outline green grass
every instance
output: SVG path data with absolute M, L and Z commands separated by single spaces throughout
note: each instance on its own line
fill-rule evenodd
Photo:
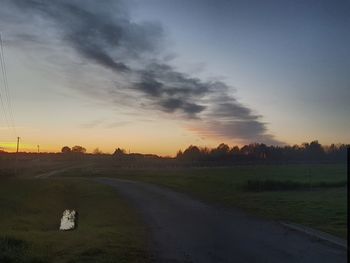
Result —
M 138 217 L 116 193 L 112 188 L 82 179 L 66 179 L 5 179 L 0 181 L 0 262 L 150 262 L 147 252 L 146 230 L 139 220 Z M 75 209 L 79 212 L 79 224 L 76 230 L 63 232 L 58 230 L 62 213 L 66 208 Z
M 327 181 L 309 182 L 305 182 L 286 180 L 274 180 L 268 179 L 266 180 L 249 180 L 244 184 L 242 188 L 246 191 L 258 192 L 267 191 L 272 191 L 295 190 L 305 190 L 309 189 L 310 190 L 314 188 L 326 188 L 339 187 L 343 187 L 347 186 L 347 180 L 341 181 Z
M 149 182 L 168 187 L 177 191 L 184 192 L 194 197 L 205 201 L 230 207 L 237 207 L 253 215 L 270 219 L 287 221 L 301 224 L 311 227 L 345 238 L 347 234 L 347 188 L 346 165 L 272 165 L 270 166 L 240 166 L 229 168 L 187 168 L 165 169 L 142 169 L 102 167 L 86 170 L 80 170 L 79 173 L 84 176 L 97 176 L 114 177 Z M 253 181 L 252 189 L 247 188 L 248 183 Z M 70 172 L 66 172 L 64 176 L 70 176 Z
M 228 168 L 169 168 L 153 169 L 121 168 L 97 163 L 92 166 L 83 166 L 65 171 L 48 179 L 0 179 L 0 262 L 151 262 L 151 257 L 147 253 L 147 231 L 139 220 L 137 215 L 114 190 L 85 179 L 93 177 L 114 177 L 149 182 L 180 191 L 207 202 L 229 207 L 236 207 L 256 216 L 302 224 L 345 238 L 347 234 L 347 181 L 345 165 L 299 165 L 239 166 Z M 76 230 L 65 232 L 58 231 L 62 211 L 68 208 L 75 208 L 79 213 L 79 225 Z M 58 167 L 48 165 L 45 170 L 49 171 Z

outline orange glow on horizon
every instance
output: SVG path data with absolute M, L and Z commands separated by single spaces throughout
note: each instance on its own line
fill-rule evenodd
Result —
M 8 152 L 16 152 L 17 146 L 17 142 L 0 142 L 0 150 L 2 150 Z M 37 152 L 37 145 L 27 144 L 29 143 L 23 143 L 23 145 L 20 141 L 20 145 L 19 150 L 21 152 Z

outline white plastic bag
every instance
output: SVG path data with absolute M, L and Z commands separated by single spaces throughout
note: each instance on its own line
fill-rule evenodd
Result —
M 70 230 L 75 228 L 76 212 L 75 210 L 68 210 L 68 209 L 63 212 L 63 215 L 61 219 L 60 230 Z

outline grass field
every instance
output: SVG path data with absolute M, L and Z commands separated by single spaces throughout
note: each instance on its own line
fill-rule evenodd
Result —
M 307 165 L 241 166 L 226 168 L 151 168 L 143 169 L 114 167 L 112 162 L 110 165 L 96 163 L 90 166 L 84 165 L 66 170 L 47 179 L 31 179 L 28 172 L 25 177 L 14 179 L 2 178 L 0 182 L 0 262 L 151 262 L 151 257 L 147 252 L 147 229 L 142 224 L 137 214 L 110 188 L 87 179 L 94 177 L 114 177 L 149 182 L 180 191 L 207 202 L 229 207 L 236 207 L 256 216 L 302 224 L 345 238 L 347 233 L 347 181 L 345 165 Z M 76 230 L 67 232 L 58 231 L 59 223 L 63 210 L 69 208 L 75 208 L 79 213 L 79 225 Z M 46 166 L 45 171 L 61 169 L 64 165 Z
M 0 262 L 149 262 L 150 258 L 147 252 L 147 232 L 136 215 L 114 191 L 107 187 L 82 179 L 67 179 L 5 179 L 0 182 Z M 58 230 L 62 212 L 68 208 L 76 209 L 79 213 L 79 224 L 76 230 L 63 232 Z
M 240 166 L 229 168 L 185 168 L 163 169 L 127 169 L 107 167 L 95 167 L 95 169 L 68 171 L 62 176 L 70 176 L 79 174 L 83 176 L 92 177 L 98 176 L 113 177 L 149 182 L 168 187 L 177 191 L 184 192 L 205 201 L 231 207 L 237 207 L 251 214 L 275 220 L 280 220 L 302 224 L 311 227 L 345 238 L 347 234 L 347 178 L 345 165 L 330 165 L 300 165 Z M 253 183 L 254 187 L 248 185 Z

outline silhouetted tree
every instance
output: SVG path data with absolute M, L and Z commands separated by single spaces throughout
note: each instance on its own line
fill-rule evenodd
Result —
M 223 161 L 227 160 L 230 156 L 229 153 L 230 149 L 228 145 L 223 143 L 221 143 L 217 148 L 213 149 L 210 151 L 209 152 L 211 159 L 213 159 L 217 161 Z
M 95 155 L 99 155 L 104 153 L 100 150 L 98 149 L 100 148 L 96 148 L 93 150 L 93 154 Z
M 61 152 L 64 153 L 70 153 L 71 152 L 71 148 L 67 146 L 63 146 L 65 147 L 62 147 Z
M 231 148 L 230 153 L 233 154 L 239 154 L 239 147 L 237 146 L 235 146 Z
M 126 155 L 126 151 L 124 149 L 118 148 L 117 148 L 113 154 L 113 155 L 119 157 L 117 156 L 122 156 Z
M 72 152 L 76 153 L 80 153 L 82 154 L 86 153 L 86 149 L 84 147 L 76 145 L 77 146 L 73 146 L 72 148 Z
M 207 148 L 201 148 L 191 145 L 183 152 L 179 151 L 176 158 L 179 161 L 195 163 L 201 165 L 229 165 L 237 163 L 305 163 L 340 162 L 338 161 L 346 162 L 346 154 L 348 145 L 340 144 L 341 145 L 322 146 L 316 139 L 314 141 L 300 145 L 288 146 L 268 146 L 264 144 L 255 143 L 242 146 L 240 149 L 237 145 L 230 149 L 228 145 L 224 144 L 221 144 L 216 148 L 210 150 Z
M 179 150 L 176 155 L 176 158 L 181 159 L 183 154 L 184 153 L 180 150 Z
M 200 149 L 196 146 L 191 145 L 183 152 L 182 157 L 182 159 L 189 161 L 198 161 L 200 159 L 201 155 L 201 153 Z

